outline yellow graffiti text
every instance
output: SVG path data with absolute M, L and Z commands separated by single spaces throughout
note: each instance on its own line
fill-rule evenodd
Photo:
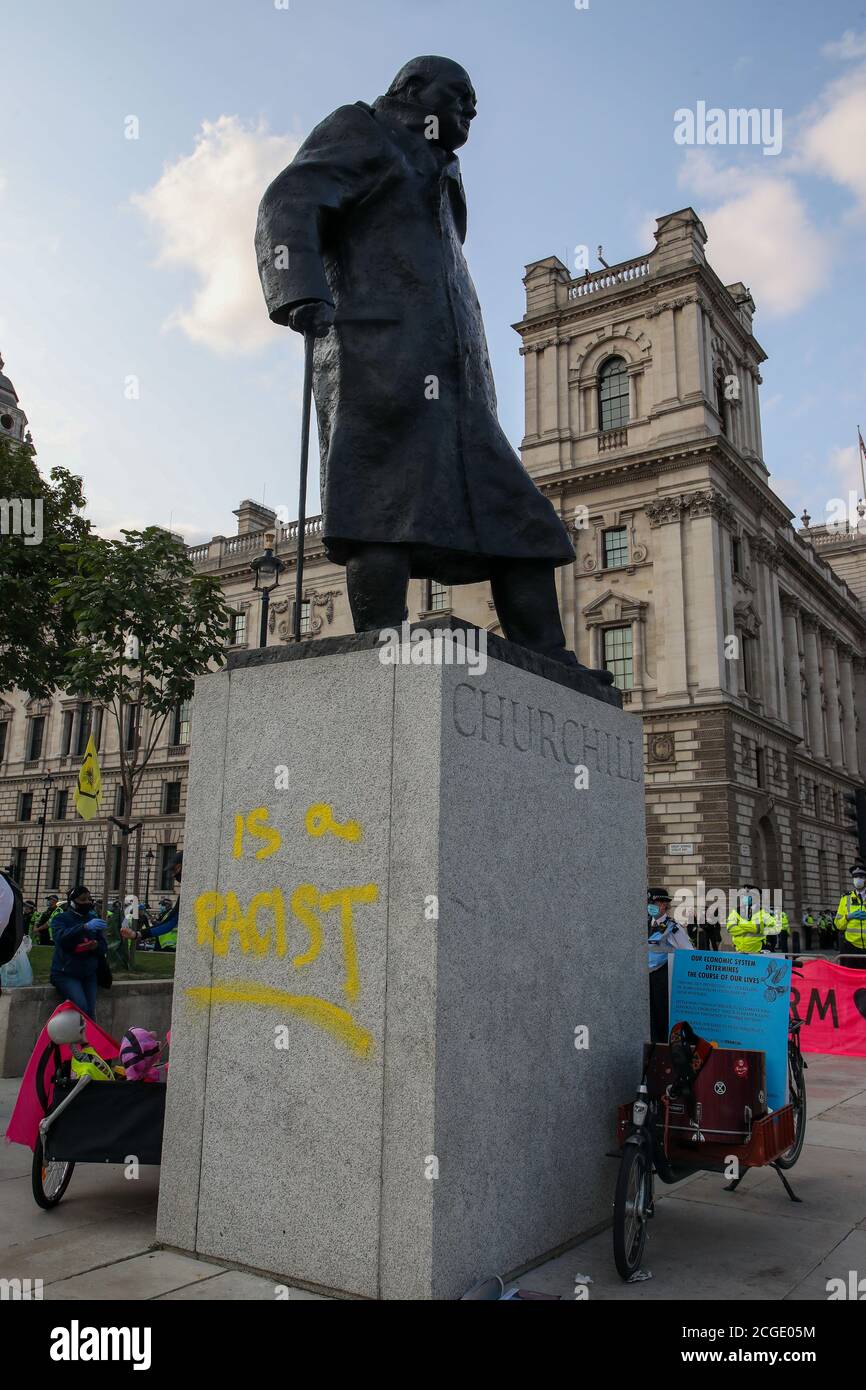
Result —
M 348 1012 L 337 1005 L 314 996 L 298 995 L 253 982 L 225 983 L 217 986 L 188 988 L 186 993 L 193 1003 L 202 1006 L 223 1003 L 243 1003 L 293 1012 L 312 1025 L 327 1032 L 359 1056 L 369 1056 L 373 1046 L 373 1037 L 356 1022 Z
M 341 823 L 336 820 L 331 805 L 320 803 L 309 807 L 305 817 L 305 827 L 309 836 L 317 838 L 330 833 L 341 839 L 354 842 L 362 838 L 362 826 L 356 821 L 350 820 Z

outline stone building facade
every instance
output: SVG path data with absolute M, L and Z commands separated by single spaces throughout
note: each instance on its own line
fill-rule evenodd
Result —
M 650 879 L 697 892 L 698 882 L 725 890 L 747 881 L 781 893 L 792 918 L 804 904 L 824 905 L 837 899 L 856 848 L 842 800 L 866 775 L 866 654 L 863 599 L 825 560 L 829 547 L 816 546 L 791 526 L 792 513 L 771 488 L 762 448 L 759 394 L 764 353 L 753 332 L 754 302 L 743 284 L 723 285 L 706 259 L 706 232 L 692 208 L 659 218 L 652 253 L 575 279 L 555 256 L 527 267 L 525 316 L 519 325 L 526 376 L 525 466 L 573 530 L 578 563 L 561 574 L 561 600 L 568 638 L 582 661 L 614 667 L 627 703 L 644 721 Z
M 585 664 L 612 668 L 627 706 L 644 721 L 650 881 L 674 888 L 731 890 L 747 881 L 781 893 L 787 913 L 835 903 L 856 848 L 842 798 L 866 779 L 866 541 L 829 542 L 818 528 L 793 529 L 791 511 L 771 488 L 762 448 L 759 394 L 764 353 L 753 333 L 754 302 L 743 284 L 723 285 L 706 258 L 706 233 L 693 209 L 659 218 L 652 253 L 577 278 L 554 256 L 526 267 L 526 314 L 517 325 L 525 368 L 524 465 L 573 533 L 577 563 L 557 571 L 566 640 Z M 6 731 L 0 770 L 0 857 L 25 855 L 24 888 L 34 890 L 44 774 L 69 793 L 67 818 L 48 813 L 41 885 L 64 887 L 75 855 L 85 849 L 88 875 L 104 863 L 105 822 L 72 820 L 71 792 L 85 723 L 101 717 L 58 695 L 41 713 L 15 692 L 0 711 Z M 237 533 L 190 548 L 197 570 L 217 575 L 235 616 L 234 646 L 258 645 L 262 610 L 251 566 L 271 532 L 286 569 L 271 597 L 266 642 L 291 640 L 297 525 L 248 499 L 236 509 Z M 142 893 L 147 849 L 154 853 L 151 898 L 175 845 L 182 845 L 190 710 L 182 710 L 166 726 L 133 817 L 142 820 L 136 881 Z M 323 554 L 320 516 L 306 522 L 303 640 L 347 633 L 352 629 L 344 572 Z M 455 589 L 413 579 L 409 595 L 410 619 L 450 613 L 499 633 L 487 583 Z M 116 777 L 117 735 L 103 718 L 101 759 L 108 800 Z M 48 848 L 63 857 L 57 883 L 47 884 Z M 44 718 L 39 757 L 33 757 L 32 722 Z M 29 821 L 20 815 L 29 790 Z

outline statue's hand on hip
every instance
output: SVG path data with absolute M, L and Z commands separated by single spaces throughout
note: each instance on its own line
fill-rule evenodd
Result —
M 289 327 L 302 334 L 311 333 L 316 337 L 325 336 L 330 329 L 335 319 L 335 311 L 332 305 L 324 301 L 307 301 L 289 312 Z

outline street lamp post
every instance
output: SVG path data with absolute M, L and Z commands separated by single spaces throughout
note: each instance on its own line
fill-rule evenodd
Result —
M 151 870 L 155 856 L 152 848 L 149 848 L 145 854 L 146 868 L 146 880 L 144 900 L 146 907 L 149 902 L 149 889 Z
M 34 898 L 35 903 L 38 908 L 43 858 L 45 832 L 47 817 L 47 808 L 49 792 L 53 782 L 52 774 L 46 774 L 44 780 L 44 792 L 43 809 L 41 817 L 41 828 L 36 883 Z
M 267 626 L 269 609 L 270 593 L 278 585 L 281 572 L 285 569 L 285 564 L 273 553 L 274 533 L 269 531 L 265 536 L 265 551 L 250 562 L 250 567 L 255 577 L 254 590 L 262 592 L 261 616 L 259 640 L 258 646 L 263 647 L 267 645 Z

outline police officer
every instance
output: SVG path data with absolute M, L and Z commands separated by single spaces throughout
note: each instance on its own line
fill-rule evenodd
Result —
M 789 919 L 787 913 L 782 910 L 773 914 L 774 921 L 777 934 L 776 942 L 770 949 L 777 949 L 783 953 L 786 953 L 788 949 L 789 933 Z
M 649 937 L 648 944 L 648 961 L 650 976 L 650 1005 L 651 1041 L 667 1043 L 669 1030 L 668 1009 L 669 987 L 669 960 L 673 950 L 694 949 L 687 931 L 669 912 L 672 899 L 664 888 L 649 891 L 647 908 Z
M 776 927 L 773 917 L 760 906 L 760 894 L 758 888 L 753 885 L 745 885 L 739 895 L 739 909 L 731 910 L 726 924 L 736 951 L 748 953 L 759 953 L 763 950 L 768 928 L 774 935 Z
M 802 923 L 804 931 L 805 947 L 806 952 L 812 949 L 813 932 L 816 924 L 813 910 L 810 905 L 805 911 L 802 918 Z
M 852 891 L 841 897 L 835 919 L 835 924 L 840 936 L 840 947 L 843 954 L 839 964 L 852 968 L 866 969 L 866 867 L 860 860 L 851 866 Z

